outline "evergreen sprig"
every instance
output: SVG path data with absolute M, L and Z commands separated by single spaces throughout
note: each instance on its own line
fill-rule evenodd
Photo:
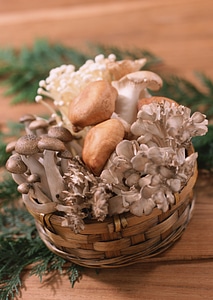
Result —
M 89 54 L 60 44 L 50 44 L 45 40 L 36 40 L 32 48 L 23 47 L 19 52 L 14 49 L 4 49 L 0 50 L 0 75 L 1 83 L 7 86 L 5 94 L 6 96 L 10 95 L 13 96 L 12 103 L 18 103 L 24 101 L 34 102 L 37 91 L 39 81 L 47 77 L 52 68 L 65 64 L 73 64 L 78 68 L 89 58 L 99 53 L 109 54 L 113 52 L 119 59 L 128 58 L 126 57 L 132 58 L 147 57 L 147 66 L 160 61 L 154 54 L 144 50 L 137 49 L 132 52 L 128 50 L 119 49 L 115 47 L 105 47 L 101 45 L 89 45 Z
M 7 86 L 7 89 L 5 93 L 6 96 L 10 95 L 14 96 L 12 103 L 18 103 L 22 101 L 27 101 L 32 102 L 34 101 L 38 86 L 38 82 L 43 79 L 48 75 L 50 69 L 59 65 L 71 62 L 77 66 L 80 66 L 87 58 L 87 56 L 76 50 L 59 44 L 51 45 L 45 40 L 37 40 L 34 44 L 32 48 L 23 47 L 19 52 L 14 49 L 4 49 L 0 50 L 0 79 L 2 80 L 2 84 Z
M 81 278 L 80 267 L 67 261 L 51 252 L 40 239 L 36 230 L 33 217 L 23 208 L 17 208 L 13 207 L 9 208 L 7 206 L 2 208 L 0 222 L 0 277 L 0 300 L 11 300 L 18 296 L 22 287 L 22 275 L 24 270 L 28 265 L 33 264 L 29 275 L 35 275 L 39 277 L 40 281 L 42 281 L 44 275 L 49 274 L 54 271 L 60 272 L 61 275 L 66 275 L 70 281 L 72 288 L 76 282 Z

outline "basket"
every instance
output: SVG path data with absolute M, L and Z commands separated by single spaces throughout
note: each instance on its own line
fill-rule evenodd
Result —
M 194 201 L 193 190 L 197 177 L 196 154 L 190 141 L 192 137 L 204 135 L 207 131 L 208 122 L 203 114 L 195 112 L 190 116 L 191 110 L 170 99 L 160 96 L 152 96 L 147 89 L 158 91 L 163 83 L 161 78 L 153 72 L 140 70 L 145 63 L 144 59 L 116 61 L 115 55 L 109 55 L 107 59 L 101 54 L 86 62 L 77 72 L 75 66 L 63 65 L 50 71 L 49 77 L 40 81 L 36 101 L 44 104 L 51 111 L 51 116 L 48 120 L 29 114 L 23 117 L 20 121 L 25 124 L 26 135 L 22 136 L 15 144 L 8 147 L 8 151 L 13 153 L 6 165 L 8 170 L 13 174 L 13 178 L 18 184 L 18 191 L 22 193 L 23 201 L 35 220 L 39 235 L 48 248 L 58 255 L 77 264 L 92 268 L 108 268 L 125 266 L 139 262 L 156 255 L 167 249 L 181 236 L 191 217 Z M 43 96 L 54 100 L 53 104 L 60 113 L 60 117 L 54 108 L 44 101 Z
M 76 234 L 68 227 L 61 227 L 64 216 L 60 215 L 54 211 L 49 213 L 42 213 L 45 204 L 38 204 L 34 199 L 30 199 L 36 208 L 34 211 L 25 203 L 30 213 L 34 216 L 38 232 L 42 240 L 51 251 L 60 256 L 79 265 L 92 268 L 112 268 L 125 266 L 140 262 L 153 256 L 157 255 L 172 245 L 182 234 L 191 218 L 194 201 L 193 188 L 196 182 L 197 176 L 197 166 L 195 166 L 193 174 L 185 186 L 180 192 L 175 194 L 175 202 L 165 214 L 156 207 L 150 215 L 138 217 L 133 215 L 129 212 L 111 217 L 107 217 L 102 223 L 94 220 L 85 220 L 85 229 L 80 233 Z M 192 146 L 188 152 L 194 152 Z

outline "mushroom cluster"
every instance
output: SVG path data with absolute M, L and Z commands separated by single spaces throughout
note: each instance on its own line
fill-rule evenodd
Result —
M 43 103 L 52 111 L 51 117 L 47 120 L 34 115 L 25 115 L 20 121 L 25 124 L 26 135 L 22 136 L 15 142 L 9 144 L 6 150 L 12 154 L 5 165 L 18 185 L 18 189 L 22 194 L 24 202 L 30 212 L 51 213 L 58 213 L 64 217 L 61 225 L 70 227 L 76 233 L 84 229 L 84 219 L 89 218 L 102 221 L 108 216 L 129 212 L 137 216 L 148 215 L 156 207 L 166 212 L 175 201 L 174 193 L 180 192 L 192 176 L 198 153 L 187 153 L 193 136 L 204 135 L 207 131 L 207 121 L 205 116 L 199 112 L 191 114 L 191 110 L 185 106 L 179 105 L 173 100 L 162 97 L 152 97 L 150 90 L 158 91 L 162 85 L 162 79 L 156 74 L 150 71 L 139 70 L 145 64 L 145 59 L 116 61 L 115 55 L 111 54 L 106 59 L 103 55 L 99 55 L 93 60 L 88 60 L 77 72 L 72 65 L 64 66 L 51 70 L 48 78 L 40 82 L 36 101 Z M 44 95 L 53 99 L 54 109 L 43 100 Z M 56 112 L 56 108 L 61 112 L 60 117 Z

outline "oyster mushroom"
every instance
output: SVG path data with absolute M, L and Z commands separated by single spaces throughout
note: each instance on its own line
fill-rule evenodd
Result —
M 54 202 L 58 202 L 58 198 L 59 198 L 61 193 L 64 189 L 64 181 L 58 167 L 57 166 L 56 156 L 56 152 L 61 152 L 66 150 L 65 146 L 63 142 L 58 139 L 47 136 L 42 136 L 40 140 L 38 142 L 38 147 L 42 152 L 43 150 L 43 164 L 45 171 L 52 199 Z
M 164 104 L 165 101 L 170 102 L 168 103 L 173 104 L 177 106 L 180 105 L 177 102 L 171 99 L 166 97 L 156 96 L 151 96 L 153 97 L 143 98 L 139 99 L 138 104 L 138 110 L 140 110 L 143 105 L 146 105 L 152 103 L 159 103 Z
M 108 200 L 108 206 L 109 204 L 108 212 L 109 216 L 115 215 L 117 214 L 121 214 L 125 212 L 129 211 L 129 208 L 124 206 L 123 204 L 122 197 L 121 195 L 118 195 L 113 197 Z
M 156 91 L 160 89 L 162 85 L 162 79 L 158 75 L 153 72 L 149 71 L 138 71 L 136 72 L 130 73 L 123 77 L 118 81 L 113 81 L 112 84 L 118 91 L 118 96 L 115 105 L 115 113 L 120 117 L 130 124 L 132 124 L 136 119 L 138 110 L 137 108 L 138 100 L 142 97 L 151 97 L 146 88 Z

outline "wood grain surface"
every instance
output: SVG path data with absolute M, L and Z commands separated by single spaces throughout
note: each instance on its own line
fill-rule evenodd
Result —
M 209 0 L 162 0 L 132 1 L 64 0 L 46 1 L 10 0 L 6 1 L 0 0 L 0 47 L 6 47 L 10 46 L 19 48 L 25 45 L 30 46 L 38 38 L 46 38 L 52 42 L 58 42 L 84 50 L 88 42 L 99 43 L 127 48 L 133 48 L 138 47 L 152 51 L 163 59 L 168 69 L 187 78 L 196 82 L 194 71 L 202 71 L 213 79 L 213 2 Z M 29 277 L 27 271 L 24 276 L 24 287 L 19 299 L 28 300 L 37 300 L 85 299 L 104 300 L 149 299 L 153 300 L 176 299 L 180 300 L 189 299 L 213 299 L 213 191 L 212 187 L 213 179 L 210 175 L 201 173 L 196 186 L 196 192 L 197 198 L 193 217 L 182 237 L 175 245 L 161 255 L 146 262 L 129 267 L 109 270 L 103 270 L 98 274 L 93 270 L 85 269 L 81 281 L 72 289 L 67 279 L 57 274 L 52 274 L 46 277 L 42 285 L 37 277 Z M 0 98 L 1 102 L 0 119 L 1 125 L 10 120 L 18 120 L 21 115 L 32 109 L 35 114 L 45 110 L 37 105 L 21 105 L 12 108 L 9 104 L 10 99 L 4 97 L 1 90 Z

